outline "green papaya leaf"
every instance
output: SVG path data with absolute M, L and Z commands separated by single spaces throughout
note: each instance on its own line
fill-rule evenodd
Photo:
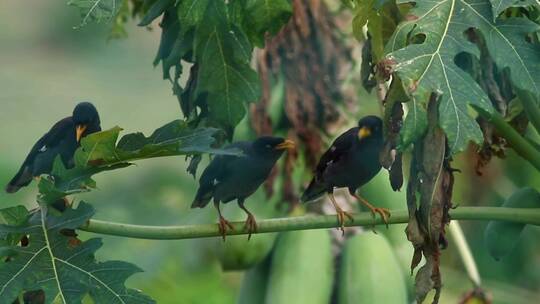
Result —
M 438 1 L 420 1 L 411 9 L 409 21 L 401 22 L 386 47 L 387 59 L 393 63 L 394 71 L 399 75 L 412 99 L 410 107 L 412 114 L 407 116 L 402 131 L 402 146 L 405 147 L 423 135 L 426 127 L 425 120 L 427 103 L 432 93 L 439 94 L 439 106 L 440 124 L 448 138 L 451 151 L 455 153 L 463 150 L 469 141 L 480 143 L 483 139 L 479 126 L 469 113 L 468 104 L 474 104 L 488 111 L 492 111 L 492 106 L 486 94 L 472 78 L 454 63 L 455 56 L 464 51 L 478 56 L 479 50 L 465 38 L 464 32 L 470 28 L 476 27 L 478 22 L 481 18 L 491 20 L 491 14 L 488 9 L 487 16 L 483 15 L 467 2 L 459 0 L 442 0 Z M 475 1 L 479 4 L 485 3 L 490 4 L 486 1 Z M 406 3 L 410 1 L 399 1 L 399 3 Z
M 260 85 L 258 75 L 250 66 L 252 48 L 244 32 L 239 27 L 228 22 L 226 4 L 221 1 L 215 1 L 208 6 L 204 16 L 205 22 L 200 23 L 195 34 L 195 51 L 199 64 L 196 92 L 197 96 L 204 96 L 208 107 L 208 117 L 225 130 L 230 135 L 235 127 L 245 115 L 245 104 L 259 99 L 260 93 Z
M 23 206 L 17 206 L 6 208 L 0 210 L 0 225 L 10 225 L 15 226 L 22 225 L 26 220 L 29 214 L 28 210 Z M 23 236 L 23 234 L 19 233 L 6 233 L 0 232 L 0 247 L 4 247 L 8 246 L 17 245 Z M 0 251 L 0 257 L 5 257 L 10 255 L 14 251 L 5 248 Z
M 92 165 L 92 161 L 98 161 L 106 163 L 115 162 L 119 161 L 119 155 L 115 153 L 116 148 L 116 144 L 119 134 L 122 129 L 117 126 L 113 128 L 105 131 L 92 134 L 81 139 L 80 148 L 76 150 L 74 157 L 76 167 L 85 167 Z
M 94 209 L 82 201 L 76 209 L 68 209 L 59 216 L 47 215 L 46 207 L 33 213 L 23 225 L 16 226 L 6 225 L 0 225 L 0 233 L 20 233 L 28 235 L 29 243 L 25 246 L 12 246 L 4 247 L 12 250 L 13 255 L 2 262 L 0 276 L 0 304 L 12 304 L 23 291 L 43 290 L 45 298 L 45 303 L 52 303 L 55 299 L 61 303 L 81 303 L 83 297 L 88 294 L 95 303 L 155 303 L 152 299 L 136 290 L 126 288 L 124 284 L 127 278 L 140 271 L 138 267 L 129 263 L 118 261 L 96 262 L 95 253 L 103 245 L 100 239 L 92 239 L 79 243 L 60 233 L 66 229 L 74 229 L 85 223 L 94 213 Z
M 14 226 L 22 224 L 26 219 L 28 215 L 28 211 L 24 206 L 20 205 L 18 206 L 17 206 L 6 208 L 0 210 L 0 224 L 8 225 L 12 225 Z
M 527 42 L 526 36 L 539 30 L 540 26 L 525 18 L 509 18 L 505 20 L 494 22 L 490 3 L 486 0 L 467 1 L 463 0 L 442 1 L 420 2 L 410 11 L 409 21 L 400 24 L 386 48 L 389 60 L 394 62 L 395 71 L 400 75 L 413 98 L 413 109 L 425 108 L 429 95 L 434 92 L 440 95 L 440 124 L 448 137 L 450 147 L 454 153 L 464 149 L 468 141 L 482 142 L 482 135 L 477 124 L 470 115 L 467 104 L 475 105 L 487 111 L 492 111 L 488 97 L 470 76 L 455 65 L 454 60 L 457 54 L 465 52 L 478 56 L 478 48 L 467 40 L 465 30 L 476 29 L 484 38 L 491 56 L 501 70 L 507 68 L 511 71 L 510 76 L 514 85 L 535 95 L 540 97 L 540 46 Z M 414 140 L 422 135 L 424 124 L 415 122 L 423 116 L 422 112 L 415 111 L 418 115 L 407 117 L 402 131 L 411 135 L 403 138 Z M 404 147 L 411 142 L 404 141 Z M 399 1 L 405 3 L 410 1 Z
M 131 15 L 130 8 L 127 1 L 122 1 L 118 10 L 118 11 L 111 22 L 111 25 L 107 39 L 109 40 L 113 39 L 117 39 L 126 38 L 128 35 L 127 31 L 125 27 L 127 22 Z
M 498 15 L 505 10 L 510 7 L 522 7 L 534 5 L 538 5 L 538 1 L 536 0 L 490 0 L 493 15 L 494 19 L 497 18 Z
M 140 133 L 127 134 L 118 141 L 119 134 L 122 129 L 118 127 L 86 136 L 81 141 L 81 147 L 74 153 L 75 164 L 73 168 L 66 169 L 63 163 L 59 158 L 55 160 L 51 174 L 52 178 L 42 178 L 39 184 L 40 195 L 38 199 L 42 202 L 50 203 L 67 195 L 87 191 L 91 188 L 96 188 L 96 183 L 90 178 L 97 173 L 123 168 L 130 165 L 133 161 L 157 157 L 181 155 L 195 155 L 203 153 L 235 155 L 242 154 L 238 149 L 220 149 L 212 147 L 215 143 L 214 136 L 219 129 L 209 128 L 190 128 L 185 121 L 175 120 L 155 130 L 151 136 L 147 137 Z
M 528 35 L 540 31 L 540 25 L 533 22 L 526 18 L 513 17 L 495 23 L 491 22 L 489 6 L 485 4 L 474 6 L 475 15 L 470 18 L 476 21 L 475 25 L 482 33 L 491 56 L 500 70 L 509 69 L 511 82 L 516 87 L 529 92 L 540 99 L 540 45 L 528 42 L 527 39 Z
M 490 221 L 484 233 L 485 244 L 491 255 L 494 259 L 499 260 L 509 254 L 517 244 L 521 233 L 525 227 L 525 224 L 507 222 L 497 221 Z M 526 187 L 515 192 L 504 202 L 503 207 L 518 208 L 540 208 L 540 193 L 532 188 Z
M 378 10 L 372 10 L 369 16 L 368 31 L 370 35 L 371 39 L 371 50 L 373 57 L 374 63 L 379 63 L 384 57 L 384 45 L 389 39 L 392 35 L 395 30 L 397 21 L 394 19 L 396 18 L 393 12 L 393 4 L 388 4 Z
M 151 136 L 143 140 L 140 133 L 136 133 L 125 135 L 120 140 L 116 149 L 133 153 L 129 157 L 136 159 L 170 155 L 187 155 L 205 153 L 231 155 L 239 155 L 241 152 L 237 149 L 221 149 L 212 147 L 216 141 L 213 136 L 220 131 L 214 128 L 190 128 L 185 121 L 175 120 L 155 130 Z M 135 137 L 138 137 L 138 143 L 134 142 Z
M 203 23 L 205 13 L 209 5 L 213 1 L 209 0 L 199 0 L 195 1 L 180 1 L 177 7 L 178 17 L 180 22 L 185 30 L 192 30 L 198 26 L 202 21 Z
M 160 26 L 162 29 L 161 38 L 156 56 L 153 62 L 154 66 L 158 65 L 160 61 L 162 63 L 163 77 L 165 79 L 170 79 L 170 70 L 173 66 L 177 66 L 177 68 L 181 69 L 181 64 L 180 59 L 182 55 L 178 53 L 178 49 L 177 44 L 182 42 L 180 35 L 180 25 L 177 16 L 175 7 L 168 7 L 164 13 Z M 177 60 L 173 61 L 169 59 L 170 57 L 177 58 Z
M 353 34 L 358 41 L 364 41 L 363 27 L 368 23 L 368 18 L 371 14 L 375 4 L 375 0 L 356 0 L 354 8 L 354 16 L 352 22 L 352 28 Z
M 258 100 L 260 96 L 260 85 L 258 75 L 251 67 L 253 44 L 263 46 L 266 33 L 275 34 L 288 20 L 293 11 L 289 0 L 264 1 L 259 0 L 218 1 L 199 0 L 197 1 L 176 1 L 173 6 L 169 4 L 165 10 L 161 24 L 162 32 L 160 46 L 154 64 L 162 63 L 164 79 L 172 79 L 174 93 L 177 97 L 185 116 L 197 121 L 204 120 L 206 125 L 218 127 L 225 130 L 230 139 L 235 127 L 245 115 L 247 103 Z M 192 63 L 189 79 L 183 88 L 178 81 L 182 73 L 182 60 Z M 156 10 L 147 14 L 153 18 L 163 10 L 164 6 L 158 0 L 155 4 Z M 175 67 L 174 77 L 170 72 L 171 67 Z
M 258 47 L 264 47 L 265 36 L 267 32 L 272 35 L 277 34 L 282 27 L 288 22 L 292 14 L 292 6 L 289 0 L 274 0 L 270 1 L 266 0 L 246 0 L 243 13 L 243 28 L 246 32 L 251 42 Z
M 174 0 L 158 0 L 151 6 L 146 14 L 138 24 L 138 26 L 146 26 L 148 25 L 154 20 L 164 13 L 166 9 L 170 6 L 174 6 Z
M 99 23 L 104 21 L 107 22 L 111 20 L 115 17 L 119 10 L 121 5 L 122 0 L 72 0 L 68 2 L 68 5 L 76 7 L 79 11 L 81 16 L 81 22 L 79 26 L 80 27 L 84 26 L 91 22 Z

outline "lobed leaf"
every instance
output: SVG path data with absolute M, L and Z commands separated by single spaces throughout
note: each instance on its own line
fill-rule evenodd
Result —
M 75 168 L 66 169 L 60 159 L 56 158 L 51 174 L 53 178 L 42 178 L 39 184 L 40 196 L 39 201 L 50 203 L 67 195 L 86 191 L 90 188 L 95 188 L 96 184 L 91 178 L 94 174 L 126 167 L 130 165 L 132 161 L 157 157 L 184 155 L 191 155 L 203 153 L 238 155 L 240 151 L 233 149 L 220 149 L 212 147 L 215 143 L 214 136 L 218 130 L 211 128 L 190 128 L 185 121 L 175 120 L 155 130 L 151 136 L 147 137 L 140 133 L 127 134 L 118 141 L 119 134 L 122 129 L 118 127 L 86 136 L 81 141 L 81 146 L 75 153 Z
M 11 256 L 1 262 L 0 283 L 0 304 L 10 304 L 17 299 L 18 295 L 26 291 L 42 290 L 45 298 L 44 303 L 51 303 L 56 300 L 62 303 L 81 303 L 83 297 L 88 293 L 95 303 L 155 303 L 152 299 L 136 290 L 126 288 L 124 284 L 127 278 L 136 273 L 142 271 L 137 267 L 129 263 L 119 261 L 97 262 L 94 255 L 102 244 L 101 239 L 91 239 L 82 243 L 74 242 L 72 238 L 64 236 L 61 232 L 67 229 L 74 229 L 85 223 L 94 213 L 94 209 L 82 201 L 76 209 L 68 209 L 58 217 L 48 213 L 46 207 L 36 211 L 27 217 L 23 225 L 13 226 L 4 224 L 0 225 L 0 233 L 19 233 L 28 235 L 29 243 L 25 246 L 5 246 L 1 249 L 11 249 Z
M 374 7 L 376 0 L 356 0 L 354 8 L 354 16 L 352 22 L 352 28 L 353 34 L 358 41 L 364 41 L 363 27 L 366 25 Z
M 260 86 L 257 73 L 250 66 L 252 48 L 244 32 L 238 27 L 227 20 L 227 9 L 225 3 L 221 1 L 214 1 L 209 4 L 204 15 L 205 22 L 199 24 L 195 34 L 195 52 L 199 65 L 196 94 L 199 96 L 204 95 L 208 108 L 208 117 L 232 135 L 232 129 L 238 124 L 245 114 L 245 104 L 259 99 L 260 93 Z
M 493 110 L 486 94 L 472 78 L 453 62 L 458 53 L 466 52 L 479 57 L 478 48 L 468 41 L 465 34 L 466 30 L 475 29 L 484 37 L 490 54 L 500 69 L 508 68 L 514 85 L 522 89 L 530 91 L 536 96 L 540 96 L 540 47 L 527 41 L 526 36 L 539 30 L 540 26 L 525 18 L 509 18 L 505 20 L 494 22 L 491 3 L 486 0 L 440 0 L 438 1 L 419 1 L 411 11 L 407 21 L 400 24 L 386 47 L 387 57 L 393 64 L 394 70 L 402 79 L 409 93 L 413 97 L 411 106 L 412 114 L 407 116 L 402 133 L 402 146 L 405 147 L 423 135 L 426 126 L 423 122 L 425 115 L 425 109 L 430 93 L 434 92 L 440 95 L 439 105 L 440 123 L 448 138 L 450 147 L 453 153 L 463 150 L 469 141 L 481 143 L 482 135 L 477 124 L 469 112 L 467 105 L 475 105 L 487 111 Z M 405 3 L 411 1 L 399 1 Z
M 419 1 L 410 12 L 409 21 L 401 23 L 387 45 L 386 50 L 388 59 L 394 63 L 394 71 L 399 75 L 412 98 L 410 107 L 413 111 L 413 115 L 407 115 L 402 131 L 402 146 L 405 147 L 423 135 L 426 127 L 425 121 L 425 110 L 430 94 L 434 92 L 440 95 L 439 102 L 440 124 L 448 138 L 451 151 L 455 153 L 463 150 L 469 141 L 480 143 L 483 139 L 482 134 L 474 118 L 469 115 L 468 104 L 474 104 L 488 111 L 493 110 L 488 97 L 471 77 L 454 63 L 455 56 L 463 51 L 478 56 L 478 49 L 465 38 L 465 31 L 476 26 L 477 10 L 466 1 L 458 0 L 440 0 L 438 1 Z M 482 0 L 477 3 L 486 2 Z M 405 3 L 410 1 L 399 1 Z
M 119 10 L 121 6 L 121 0 L 72 0 L 68 2 L 68 5 L 78 8 L 81 16 L 81 22 L 79 26 L 80 27 L 87 25 L 90 22 L 94 22 L 99 23 L 105 21 L 110 21 L 115 17 Z
M 540 3 L 536 0 L 490 0 L 493 16 L 494 20 L 496 19 L 499 14 L 510 7 L 522 7 L 535 5 L 539 5 Z
M 528 35 L 540 31 L 540 26 L 526 18 L 511 18 L 493 23 L 489 17 L 489 6 L 488 4 L 474 6 L 474 17 L 477 22 L 476 26 L 482 33 L 491 56 L 500 70 L 502 70 L 506 68 L 510 70 L 510 79 L 515 87 L 531 92 L 535 97 L 540 98 L 540 45 L 531 43 L 527 41 Z
M 16 206 L 12 207 L 6 208 L 0 210 L 0 225 L 10 225 L 15 226 L 22 225 L 28 217 L 28 210 L 23 206 Z M 8 232 L 6 233 L 0 232 L 0 247 L 12 246 L 18 244 L 24 234 L 18 233 L 14 233 Z M 12 253 L 12 250 L 0 249 L 0 257 L 5 257 Z
M 164 13 L 166 9 L 170 6 L 174 4 L 174 0 L 159 0 L 154 3 L 150 7 L 148 11 L 141 20 L 138 24 L 138 26 L 146 26 L 148 25 L 157 18 Z
M 259 47 L 264 47 L 265 36 L 267 32 L 272 35 L 277 34 L 282 27 L 288 22 L 292 14 L 292 6 L 289 0 L 246 0 L 244 5 L 243 18 L 243 27 L 252 43 Z

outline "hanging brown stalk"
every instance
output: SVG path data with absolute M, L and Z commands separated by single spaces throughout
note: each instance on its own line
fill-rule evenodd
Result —
M 281 131 L 287 133 L 301 144 L 308 167 L 315 168 L 322 146 L 321 130 L 327 133 L 330 126 L 338 122 L 339 116 L 336 103 L 345 99 L 340 90 L 342 81 L 343 69 L 349 67 L 351 59 L 350 50 L 337 38 L 338 30 L 323 0 L 293 0 L 293 15 L 290 21 L 278 35 L 266 41 L 266 47 L 257 54 L 258 68 L 262 84 L 262 97 L 259 103 L 251 105 L 250 111 L 252 124 L 258 134 L 269 134 Z M 271 121 L 268 112 L 273 82 L 280 77 L 284 77 L 285 89 L 281 121 Z M 284 177 L 283 197 L 296 202 L 291 176 L 293 163 L 297 157 L 286 157 L 286 163 L 281 171 Z M 267 193 L 271 192 L 273 180 L 271 177 L 267 183 Z

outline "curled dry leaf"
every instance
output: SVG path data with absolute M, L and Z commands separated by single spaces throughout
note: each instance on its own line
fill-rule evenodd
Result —
M 385 131 L 385 136 L 386 140 L 380 155 L 380 162 L 383 167 L 389 170 L 390 174 L 390 183 L 393 190 L 396 191 L 400 190 L 403 184 L 402 159 L 402 152 L 397 150 L 397 146 L 399 142 L 399 135 L 403 122 L 403 117 L 404 113 L 402 103 L 406 101 L 407 98 L 403 91 L 401 81 L 396 78 L 391 85 L 384 101 L 385 112 L 386 114 L 384 119 Z
M 490 53 L 486 40 L 477 30 L 469 29 L 466 33 L 468 40 L 476 44 L 480 51 L 479 59 L 472 55 L 467 55 L 463 54 L 457 57 L 457 62 L 461 68 L 467 71 L 487 94 L 492 105 L 520 134 L 524 134 L 526 128 L 528 124 L 528 120 L 527 116 L 519 106 L 519 100 L 516 98 L 511 85 L 511 76 L 509 70 L 497 68 L 497 64 Z M 482 170 L 491 160 L 494 157 L 504 158 L 506 154 L 505 151 L 508 146 L 506 140 L 497 133 L 493 126 L 480 116 L 477 120 L 482 131 L 484 140 L 482 145 L 477 149 L 477 159 L 475 167 L 477 175 L 482 175 Z
M 420 141 L 415 143 L 412 162 L 410 179 L 407 190 L 407 202 L 409 209 L 409 223 L 406 230 L 407 236 L 413 245 L 415 250 L 411 266 L 411 271 L 419 264 L 422 254 L 426 262 L 419 270 L 415 278 L 416 286 L 416 298 L 419 303 L 423 302 L 430 290 L 435 289 L 434 303 L 438 303 L 442 284 L 442 280 L 440 272 L 440 248 L 444 249 L 447 244 L 445 236 L 445 226 L 450 220 L 448 212 L 452 205 L 451 200 L 453 184 L 453 170 L 450 166 L 449 150 L 447 144 L 447 140 L 442 129 L 438 125 L 437 95 L 433 94 L 428 105 L 428 131 L 425 137 Z

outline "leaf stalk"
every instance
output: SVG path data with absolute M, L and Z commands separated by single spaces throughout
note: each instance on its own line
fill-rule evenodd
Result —
M 217 224 L 205 224 L 174 226 L 153 226 L 126 224 L 96 220 L 91 220 L 85 225 L 79 228 L 84 231 L 108 235 L 144 239 L 162 240 L 203 238 L 208 237 L 220 237 Z M 493 207 L 460 207 L 449 211 L 453 220 L 497 220 L 536 225 L 540 225 L 540 208 L 515 208 Z M 299 217 L 277 218 L 258 221 L 258 233 L 268 233 L 299 230 L 336 228 L 340 226 L 335 215 L 308 215 Z M 348 221 L 344 226 L 361 226 L 384 225 L 383 221 L 379 217 L 373 218 L 370 212 L 361 212 L 353 215 L 354 222 Z M 406 210 L 398 210 L 393 212 L 388 224 L 407 223 L 409 218 Z M 244 229 L 244 222 L 232 222 L 234 229 L 227 234 L 231 235 L 244 235 L 249 233 Z

